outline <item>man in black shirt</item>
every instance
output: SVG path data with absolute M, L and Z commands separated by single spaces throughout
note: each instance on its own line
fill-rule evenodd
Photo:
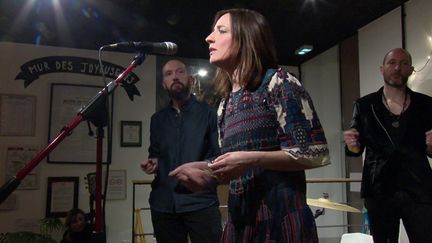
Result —
M 153 115 L 151 119 L 149 159 L 141 163 L 141 168 L 148 174 L 155 174 L 149 199 L 155 236 L 158 243 L 187 242 L 188 235 L 192 243 L 215 243 L 220 241 L 221 231 L 221 219 L 215 184 L 203 191 L 193 193 L 184 188 L 174 177 L 169 177 L 168 173 L 184 163 L 196 161 L 202 161 L 217 156 L 219 152 L 217 137 L 217 117 L 214 109 L 205 102 L 199 102 L 190 92 L 194 77 L 188 74 L 185 64 L 178 60 L 170 60 L 163 66 L 162 73 L 163 80 L 162 85 L 172 99 L 169 105 Z
M 366 150 L 363 168 L 361 194 L 365 201 L 365 205 L 368 211 L 370 229 L 375 243 L 397 243 L 399 236 L 399 223 L 402 218 L 410 242 L 432 242 L 432 235 L 430 231 L 432 223 L 432 170 L 428 162 L 427 156 L 432 157 L 432 97 L 413 91 L 407 87 L 407 81 L 413 70 L 411 55 L 405 49 L 397 48 L 390 51 L 385 55 L 381 69 L 384 81 L 384 86 L 376 92 L 367 95 L 359 99 L 355 103 L 351 128 L 344 132 L 344 138 L 347 156 L 359 156 Z

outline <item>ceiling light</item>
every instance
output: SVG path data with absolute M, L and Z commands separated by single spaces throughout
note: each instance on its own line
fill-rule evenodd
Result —
M 313 46 L 311 45 L 304 45 L 302 46 L 295 51 L 295 54 L 298 55 L 304 55 L 308 53 L 313 50 Z
M 201 69 L 198 71 L 198 75 L 201 77 L 205 77 L 207 75 L 208 71 L 205 69 Z

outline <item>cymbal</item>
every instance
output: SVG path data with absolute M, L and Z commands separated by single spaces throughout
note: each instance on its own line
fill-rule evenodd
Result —
M 307 204 L 311 206 L 313 206 L 325 208 L 332 209 L 340 211 L 343 211 L 357 213 L 361 213 L 361 211 L 356 208 L 344 204 L 336 203 L 324 198 L 314 199 L 307 198 Z

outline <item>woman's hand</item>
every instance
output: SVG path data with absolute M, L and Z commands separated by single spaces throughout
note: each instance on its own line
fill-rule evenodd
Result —
M 222 155 L 216 158 L 212 163 L 208 165 L 219 182 L 225 183 L 232 179 L 236 178 L 242 175 L 248 167 L 250 167 L 256 161 L 258 153 L 253 152 L 238 151 L 234 152 L 230 152 Z

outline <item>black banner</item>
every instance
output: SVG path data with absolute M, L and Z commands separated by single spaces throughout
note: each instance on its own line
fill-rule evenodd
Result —
M 28 86 L 41 75 L 58 72 L 83 74 L 87 75 L 102 76 L 102 69 L 98 60 L 96 59 L 68 56 L 48 56 L 46 57 L 38 58 L 25 63 L 20 67 L 21 71 L 15 78 L 15 80 L 22 79 L 24 80 L 24 87 Z M 121 84 L 125 89 L 132 100 L 134 95 L 140 95 L 134 84 L 139 81 L 139 77 L 135 73 L 131 72 L 122 80 Z M 103 70 L 106 77 L 114 79 L 118 77 L 118 75 L 124 71 L 125 67 L 108 62 L 103 61 Z

